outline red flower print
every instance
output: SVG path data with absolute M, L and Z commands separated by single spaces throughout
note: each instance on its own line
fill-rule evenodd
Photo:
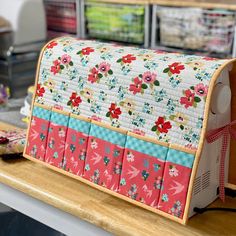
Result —
M 118 106 L 117 108 L 115 103 L 111 103 L 111 105 L 109 109 L 109 112 L 108 113 L 110 117 L 114 119 L 114 118 L 118 119 L 122 112 L 121 111 L 119 107 Z
M 99 71 L 103 73 L 107 73 L 110 69 L 110 64 L 106 63 L 107 62 L 103 62 L 99 64 L 98 69 Z
M 82 54 L 84 55 L 88 55 L 92 52 L 94 52 L 94 49 L 90 47 L 85 47 L 87 48 L 83 48 L 81 51 Z
M 91 74 L 88 75 L 88 81 L 92 83 L 98 82 L 96 81 L 99 80 L 98 73 L 98 71 L 96 67 L 94 67 L 93 69 L 92 67 Z
M 51 41 L 47 46 L 48 49 L 52 49 L 53 47 L 57 46 L 58 43 L 55 41 Z
M 52 71 L 55 76 L 60 70 L 60 61 L 59 60 L 55 60 L 53 63 L 54 66 L 51 66 L 51 73 Z
M 140 93 L 142 89 L 141 85 L 142 87 L 142 80 L 137 77 L 135 77 L 134 80 L 134 84 L 130 84 L 129 90 L 132 91 L 135 96 L 136 93 Z
M 197 85 L 196 84 L 194 91 L 195 91 L 197 95 L 202 96 L 206 96 L 208 91 L 208 86 L 206 86 L 202 83 L 201 83 Z
M 165 122 L 165 121 L 164 117 L 160 117 L 156 120 L 155 124 L 157 129 L 160 133 L 168 133 L 169 129 L 173 128 L 172 127 L 171 123 L 168 121 Z
M 67 104 L 68 105 L 69 105 L 73 107 L 78 107 L 79 105 L 82 101 L 79 95 L 78 97 L 76 92 L 72 92 L 71 97 L 70 95 L 70 99 Z
M 43 95 L 45 92 L 45 90 L 43 86 L 42 88 L 40 84 L 37 85 L 36 95 L 39 97 L 43 97 Z
M 174 74 L 180 74 L 181 70 L 184 70 L 185 69 L 184 65 L 181 65 L 181 63 L 176 62 L 168 66 L 171 73 Z
M 122 57 L 122 62 L 125 63 L 131 63 L 132 61 L 136 60 L 136 57 L 131 54 L 127 54 L 127 55 Z
M 65 54 L 63 55 L 62 55 L 61 59 L 61 63 L 67 65 L 65 64 L 69 64 L 71 61 L 71 56 L 70 56 L 66 54 Z
M 193 106 L 194 102 L 194 97 L 195 93 L 192 93 L 190 89 L 189 89 L 185 91 L 185 97 L 181 97 L 180 100 L 180 102 L 183 106 L 184 104 L 186 109 L 187 108 Z

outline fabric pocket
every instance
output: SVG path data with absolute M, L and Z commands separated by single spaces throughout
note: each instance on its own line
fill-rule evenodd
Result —
M 183 213 L 184 213 L 187 194 L 189 182 L 192 170 L 192 166 L 194 161 L 194 155 L 173 149 L 169 149 L 167 156 L 163 178 L 164 179 L 163 183 L 163 187 L 161 191 L 159 202 L 158 206 L 160 210 L 180 218 L 183 218 Z
M 65 170 L 77 175 L 81 176 L 83 173 L 84 166 L 87 150 L 88 136 L 91 124 L 89 120 L 78 116 L 71 115 L 68 125 L 68 129 L 67 134 L 65 149 L 64 162 Z
M 51 112 L 50 108 L 45 108 L 37 106 L 34 106 L 32 111 L 32 115 L 31 124 L 28 133 L 28 141 L 26 145 L 26 147 L 25 154 L 40 160 L 44 161 L 48 132 L 50 118 L 51 116 Z
M 120 182 L 119 192 L 124 195 L 150 206 L 157 208 L 160 191 L 162 187 L 162 178 L 164 169 L 165 161 L 168 149 L 167 145 L 163 146 L 157 144 L 153 142 L 147 141 L 140 139 L 140 136 L 128 133 L 123 161 L 123 164 Z
M 49 128 L 46 153 L 45 159 L 45 163 L 46 162 L 54 166 L 61 168 L 63 167 L 63 161 L 65 146 L 66 137 L 67 131 L 67 127 L 69 119 L 69 116 L 61 113 L 62 112 L 53 109 L 52 111 Z
M 125 132 L 121 133 L 120 129 L 111 127 L 111 128 L 104 127 L 98 122 L 92 121 L 90 130 L 88 143 L 87 154 L 84 171 L 84 177 L 92 182 L 110 189 L 117 192 L 121 172 L 124 149 L 126 138 Z

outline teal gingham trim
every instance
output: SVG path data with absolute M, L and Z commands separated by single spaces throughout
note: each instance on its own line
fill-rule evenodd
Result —
M 50 121 L 51 111 L 37 106 L 34 106 L 32 114 L 33 116 L 46 120 Z
M 58 125 L 67 126 L 68 124 L 69 116 L 64 115 L 64 114 L 53 112 L 52 111 L 51 120 L 49 120 L 53 123 L 54 123 Z
M 187 167 L 192 168 L 194 160 L 194 155 L 192 154 L 187 153 L 173 149 L 169 149 L 167 156 L 167 161 Z
M 92 123 L 81 120 L 71 117 L 70 118 L 68 127 L 74 130 L 81 132 L 85 134 L 89 134 L 89 132 L 91 124 Z
M 90 135 L 91 136 L 95 136 L 93 137 L 99 138 L 103 140 L 120 146 L 123 147 L 125 146 L 126 139 L 126 135 L 103 127 L 95 125 L 96 124 L 91 124 Z
M 162 160 L 165 160 L 167 155 L 168 147 L 166 147 L 156 144 L 135 138 L 131 136 L 127 136 L 126 147 L 127 148 L 143 153 L 147 155 L 152 156 L 158 158 Z

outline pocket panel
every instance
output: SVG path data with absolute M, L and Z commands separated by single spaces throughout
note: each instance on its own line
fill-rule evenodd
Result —
M 160 194 L 159 202 L 158 206 L 160 210 L 170 214 L 179 218 L 183 218 L 183 213 L 184 213 L 187 194 L 189 183 L 190 178 L 192 170 L 192 166 L 194 161 L 194 155 L 173 149 L 169 149 L 167 156 L 163 178 L 163 187 Z
M 120 181 L 119 192 L 124 195 L 150 206 L 157 208 L 160 191 L 162 187 L 162 179 L 164 168 L 168 147 L 162 146 L 155 143 L 145 141 L 131 136 L 127 136 L 127 138 L 123 162 L 122 172 Z
M 65 143 L 67 131 L 67 127 L 69 119 L 69 116 L 59 113 L 54 110 L 55 111 L 52 111 L 49 128 L 46 153 L 45 159 L 45 163 L 46 162 L 54 166 L 61 168 L 63 167 L 63 160 L 65 147 Z
M 92 123 L 91 126 L 88 143 L 87 154 L 84 171 L 84 177 L 92 182 L 110 189 L 117 192 L 121 172 L 124 149 L 126 138 L 126 134 L 114 131 L 113 129 L 106 128 Z
M 76 175 L 82 176 L 83 174 L 84 166 L 87 150 L 88 136 L 91 124 L 88 119 L 87 121 L 80 119 L 81 118 L 70 117 L 70 119 L 68 125 L 67 135 L 65 149 L 64 160 L 65 170 L 70 172 Z
M 30 156 L 40 160 L 44 162 L 46 147 L 48 133 L 49 123 L 51 115 L 51 110 L 44 108 L 36 106 L 35 105 L 32 111 L 32 118 L 30 127 L 28 135 L 28 140 L 25 153 Z

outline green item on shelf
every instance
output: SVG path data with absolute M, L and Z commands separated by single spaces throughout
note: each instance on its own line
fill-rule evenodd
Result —
M 88 3 L 85 12 L 87 23 L 87 28 L 89 37 L 95 37 L 99 38 L 125 42 L 142 44 L 144 40 L 144 24 L 145 6 L 130 5 L 116 4 L 92 3 Z

